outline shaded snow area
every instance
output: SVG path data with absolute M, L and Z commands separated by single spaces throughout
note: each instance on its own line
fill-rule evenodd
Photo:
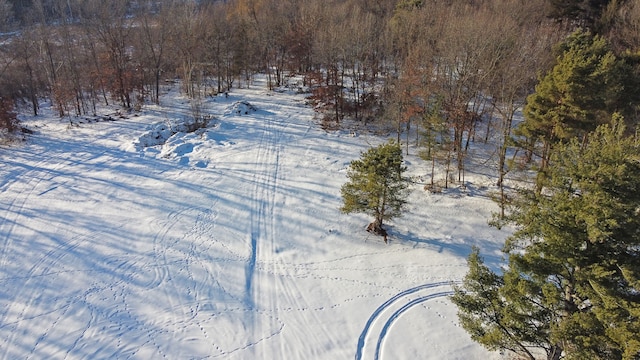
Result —
M 455 307 L 448 299 L 453 287 L 467 273 L 466 258 L 473 245 L 479 246 L 489 266 L 498 267 L 505 234 L 486 225 L 492 211 L 498 210 L 488 197 L 492 189 L 491 169 L 467 170 L 468 187 L 431 195 L 423 190 L 424 181 L 413 184 L 406 215 L 389 222 L 389 244 L 363 230 L 371 220 L 365 215 L 341 215 L 340 187 L 346 180 L 346 168 L 370 146 L 387 141 L 361 129 L 356 138 L 348 131 L 325 132 L 315 123 L 313 111 L 305 103 L 304 96 L 291 91 L 268 92 L 264 84 L 256 83 L 252 87 L 205 100 L 201 107 L 211 120 L 197 130 L 190 129 L 188 101 L 170 91 L 161 101 L 163 106 L 147 106 L 138 116 L 68 127 L 69 121 L 50 116 L 23 119 L 23 124 L 36 132 L 26 143 L 0 149 L 0 359 L 495 359 L 504 358 L 475 344 L 458 324 Z M 432 166 L 410 154 L 406 159 L 412 179 L 427 178 Z

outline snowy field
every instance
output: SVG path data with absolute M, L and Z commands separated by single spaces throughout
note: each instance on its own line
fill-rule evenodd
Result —
M 177 88 L 167 89 L 162 106 L 148 106 L 140 113 L 96 122 L 75 118 L 76 127 L 54 116 L 24 117 L 22 123 L 36 132 L 28 142 L 0 149 L 0 359 L 503 359 L 472 342 L 457 321 L 456 308 L 448 299 L 452 286 L 466 274 L 466 258 L 473 245 L 479 246 L 488 265 L 498 267 L 506 233 L 486 225 L 496 206 L 490 199 L 495 168 L 467 172 L 468 189 L 450 189 L 442 194 L 430 194 L 422 190 L 432 166 L 412 155 L 405 157 L 413 183 L 406 215 L 389 223 L 389 244 L 363 230 L 371 219 L 364 215 L 341 215 L 340 187 L 346 180 L 346 167 L 365 150 L 386 140 L 363 131 L 322 131 L 303 95 L 267 91 L 264 84 L 258 84 L 204 101 L 205 113 L 212 115 L 208 128 L 190 133 L 182 132 L 191 110 Z

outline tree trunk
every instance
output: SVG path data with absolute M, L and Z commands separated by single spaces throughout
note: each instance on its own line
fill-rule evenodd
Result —
M 560 360 L 562 355 L 563 349 L 563 348 L 560 344 L 557 344 L 553 345 L 548 353 L 547 358 L 547 360 Z
M 382 220 L 378 219 L 377 219 L 373 222 L 368 224 L 366 230 L 371 233 L 381 236 L 383 236 L 385 244 L 386 242 L 387 244 L 387 237 L 388 235 L 386 231 L 382 226 Z

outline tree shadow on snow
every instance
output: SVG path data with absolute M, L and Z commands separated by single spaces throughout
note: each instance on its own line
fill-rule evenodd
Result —
M 401 231 L 390 225 L 384 225 L 389 235 L 389 244 L 396 242 L 416 248 L 425 248 L 442 253 L 448 253 L 461 258 L 466 259 L 472 251 L 473 246 L 480 247 L 480 252 L 487 266 L 493 271 L 498 273 L 502 272 L 502 267 L 505 263 L 504 255 L 501 250 L 501 246 L 492 241 L 475 238 L 455 238 L 451 237 L 437 238 L 426 238 L 410 231 Z M 380 238 L 381 243 L 383 238 Z

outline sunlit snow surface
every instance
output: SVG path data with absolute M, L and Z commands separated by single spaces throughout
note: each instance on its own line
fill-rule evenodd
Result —
M 390 244 L 363 231 L 370 219 L 364 215 L 341 215 L 340 187 L 345 181 L 348 164 L 370 146 L 386 140 L 363 131 L 323 131 L 301 94 L 268 91 L 259 81 L 248 89 L 236 89 L 226 96 L 206 98 L 203 109 L 211 119 L 208 127 L 188 134 L 179 127 L 191 115 L 188 103 L 175 88 L 166 90 L 161 106 L 148 106 L 141 112 L 110 121 L 88 122 L 51 116 L 23 117 L 23 123 L 36 132 L 27 143 L 0 147 L 0 359 L 204 359 L 502 359 L 475 344 L 458 324 L 455 307 L 448 299 L 453 284 L 466 274 L 466 258 L 473 244 L 479 246 L 489 266 L 499 266 L 501 245 L 508 234 L 489 227 L 486 222 L 496 207 L 489 198 L 495 170 L 486 168 L 466 172 L 468 187 L 431 195 L 422 189 L 432 167 L 415 156 L 416 148 L 406 158 L 414 183 L 406 216 L 389 222 Z

